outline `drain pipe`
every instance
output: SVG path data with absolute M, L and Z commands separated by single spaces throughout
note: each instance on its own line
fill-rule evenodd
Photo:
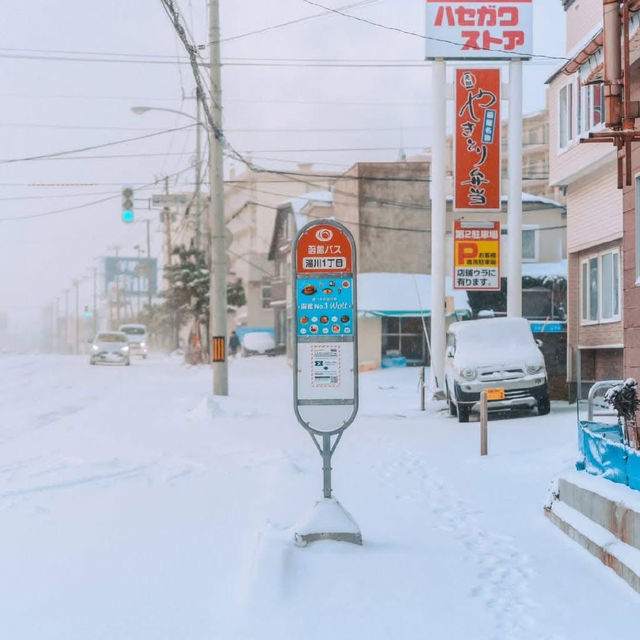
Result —
M 622 123 L 622 71 L 621 48 L 621 27 L 620 0 L 603 0 L 604 64 L 604 95 L 605 127 L 615 130 L 620 130 Z

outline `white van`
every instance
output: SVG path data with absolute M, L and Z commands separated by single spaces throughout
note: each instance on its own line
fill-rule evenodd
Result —
M 457 415 L 460 422 L 468 422 L 470 412 L 478 409 L 481 391 L 489 391 L 489 410 L 530 409 L 537 408 L 539 414 L 549 414 L 550 408 L 546 369 L 543 356 L 533 336 L 529 323 L 526 319 L 505 317 L 456 322 L 450 325 L 447 334 L 447 343 L 445 365 L 445 388 L 451 415 Z
M 142 324 L 124 324 L 119 327 L 118 331 L 126 334 L 129 344 L 131 354 L 137 354 L 146 359 L 148 355 L 148 334 L 146 326 Z

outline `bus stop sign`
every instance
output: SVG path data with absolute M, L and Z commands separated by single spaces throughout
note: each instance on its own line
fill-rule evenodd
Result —
M 299 423 L 311 433 L 318 435 L 339 434 L 351 424 L 357 412 L 358 402 L 357 316 L 356 279 L 356 255 L 353 237 L 346 227 L 332 220 L 319 220 L 307 224 L 298 234 L 294 249 L 293 305 L 295 310 L 294 387 L 294 407 Z

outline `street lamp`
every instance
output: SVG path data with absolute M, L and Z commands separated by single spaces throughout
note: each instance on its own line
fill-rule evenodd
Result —
M 144 106 L 135 106 L 130 108 L 132 112 L 138 115 L 144 114 L 150 111 L 161 111 L 173 113 L 186 117 L 196 122 L 196 155 L 195 170 L 196 174 L 195 179 L 196 217 L 195 240 L 195 245 L 199 250 L 201 247 L 201 204 L 200 199 L 201 177 L 201 129 L 202 125 L 201 118 L 201 110 L 200 101 L 197 99 L 197 117 L 185 112 L 168 108 Z

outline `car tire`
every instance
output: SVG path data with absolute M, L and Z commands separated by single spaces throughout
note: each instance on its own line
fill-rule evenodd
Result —
M 90 360 L 90 365 L 95 366 L 96 364 L 96 363 L 92 357 Z
M 470 408 L 468 406 L 460 405 L 457 407 L 458 421 L 461 423 L 468 423 L 469 421 Z
M 127 359 L 125 362 L 125 366 L 130 366 L 131 362 L 130 364 L 130 359 Z
M 550 399 L 548 395 L 546 395 L 537 402 L 538 415 L 546 415 L 550 413 Z

